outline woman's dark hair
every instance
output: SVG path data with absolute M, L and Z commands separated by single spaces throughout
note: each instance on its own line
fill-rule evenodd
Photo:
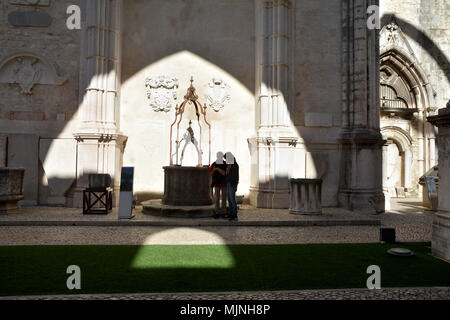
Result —
M 227 152 L 224 156 L 224 157 L 227 161 L 228 165 L 229 163 L 230 165 L 229 160 L 231 160 L 231 164 L 237 163 L 237 161 L 235 157 L 231 152 Z

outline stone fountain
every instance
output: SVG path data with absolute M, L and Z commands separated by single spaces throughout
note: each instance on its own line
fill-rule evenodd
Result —
M 208 149 L 208 163 L 211 163 L 211 126 L 207 119 L 206 111 L 208 106 L 205 102 L 204 106 L 199 102 L 199 98 L 193 85 L 194 81 L 191 77 L 191 83 L 184 98 L 183 103 L 175 108 L 175 119 L 170 128 L 170 165 L 162 168 L 165 172 L 164 187 L 164 198 L 160 200 L 153 200 L 142 203 L 144 214 L 174 217 L 209 217 L 214 215 L 214 207 L 211 195 L 211 179 L 209 171 L 209 165 L 203 165 L 203 151 L 206 145 Z M 178 87 L 177 80 L 163 77 L 159 77 L 157 80 L 147 79 L 148 96 L 150 100 L 152 96 L 158 101 L 152 101 L 151 105 L 155 111 L 170 111 L 170 99 L 177 96 L 171 90 Z M 189 145 L 194 146 L 197 160 L 197 166 L 182 166 L 186 150 Z M 187 108 L 194 108 L 196 119 L 189 121 L 189 126 L 181 137 L 181 124 L 183 120 L 183 116 Z M 217 112 L 221 109 L 217 105 L 217 99 L 206 96 L 212 109 Z M 207 130 L 208 138 L 207 144 L 203 143 L 203 130 Z M 218 88 L 226 88 L 222 82 L 216 83 Z M 198 131 L 198 136 L 194 133 L 193 124 Z

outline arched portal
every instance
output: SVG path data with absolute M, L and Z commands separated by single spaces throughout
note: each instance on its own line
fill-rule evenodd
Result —
M 383 186 L 386 193 L 393 197 L 402 197 L 404 192 L 405 195 L 414 195 L 417 190 L 414 181 L 415 177 L 411 174 L 414 170 L 414 149 L 412 137 L 404 129 L 393 126 L 382 128 L 381 132 L 386 143 L 383 148 Z
M 410 44 L 394 19 L 380 30 L 380 94 L 381 130 L 384 138 L 387 142 L 383 150 L 383 185 L 385 193 L 395 196 L 399 194 L 413 197 L 420 196 L 422 192 L 418 179 L 430 168 L 436 164 L 435 147 L 435 136 L 431 126 L 427 123 L 426 118 L 435 112 L 433 89 Z

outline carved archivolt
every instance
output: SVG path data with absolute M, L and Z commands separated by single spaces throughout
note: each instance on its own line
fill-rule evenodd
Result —
M 13 84 L 17 84 L 22 88 L 22 93 L 31 95 L 33 92 L 34 85 L 63 85 L 67 80 L 67 78 L 61 77 L 58 74 L 55 67 L 47 62 L 42 58 L 36 55 L 27 53 L 23 54 L 16 54 L 5 59 L 0 64 L 0 83 Z
M 160 76 L 155 79 L 151 78 L 146 79 L 147 96 L 150 101 L 150 105 L 156 113 L 161 111 L 168 112 L 172 109 L 174 103 L 177 99 L 177 94 L 179 85 L 178 83 L 178 79 L 165 76 Z

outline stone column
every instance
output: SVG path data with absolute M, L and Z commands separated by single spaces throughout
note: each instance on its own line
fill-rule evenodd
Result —
M 341 159 L 339 197 L 340 206 L 352 210 L 372 214 L 384 212 L 385 202 L 382 190 L 382 147 L 384 143 L 380 131 L 379 72 L 379 39 L 378 30 L 368 30 L 367 25 L 367 8 L 371 5 L 378 5 L 379 0 L 345 0 L 343 4 L 343 64 L 343 98 L 342 102 L 343 110 L 343 121 L 340 141 Z
M 450 199 L 449 195 L 450 185 L 450 100 L 446 108 L 439 110 L 439 115 L 430 117 L 429 116 L 428 121 L 439 128 L 438 140 L 439 158 L 439 188 L 438 193 L 439 204 L 438 211 L 435 215 L 433 224 L 432 239 L 432 254 L 438 257 L 450 261 Z
M 404 153 L 404 173 L 405 187 L 407 191 L 411 191 L 412 186 L 413 188 L 412 179 L 412 172 L 413 158 L 413 154 L 411 150 L 410 149 L 406 149 Z
M 114 189 L 117 194 L 120 187 L 120 173 L 121 161 L 126 139 L 119 131 L 119 116 L 120 112 L 119 99 L 120 86 L 121 46 L 121 0 L 99 0 L 85 2 L 85 14 L 87 18 L 83 31 L 83 43 L 81 79 L 80 85 L 84 90 L 80 100 L 79 126 L 74 135 L 78 143 L 77 148 L 77 185 L 73 205 L 80 208 L 82 204 L 81 192 L 88 185 L 87 176 L 90 173 L 110 174 L 114 182 Z
M 389 145 L 393 142 L 389 141 L 386 141 L 382 148 L 382 180 L 383 192 L 385 199 L 385 210 L 390 210 L 391 208 L 390 202 L 391 200 L 388 188 L 388 149 Z
M 250 139 L 252 154 L 252 184 L 250 192 L 250 201 L 254 206 L 267 208 L 289 208 L 289 158 L 297 140 L 290 127 L 290 107 L 292 103 L 292 33 L 291 29 L 292 25 L 293 5 L 292 1 L 286 0 L 255 0 L 257 25 L 256 29 L 257 41 L 256 74 L 256 118 L 256 126 L 257 136 Z

